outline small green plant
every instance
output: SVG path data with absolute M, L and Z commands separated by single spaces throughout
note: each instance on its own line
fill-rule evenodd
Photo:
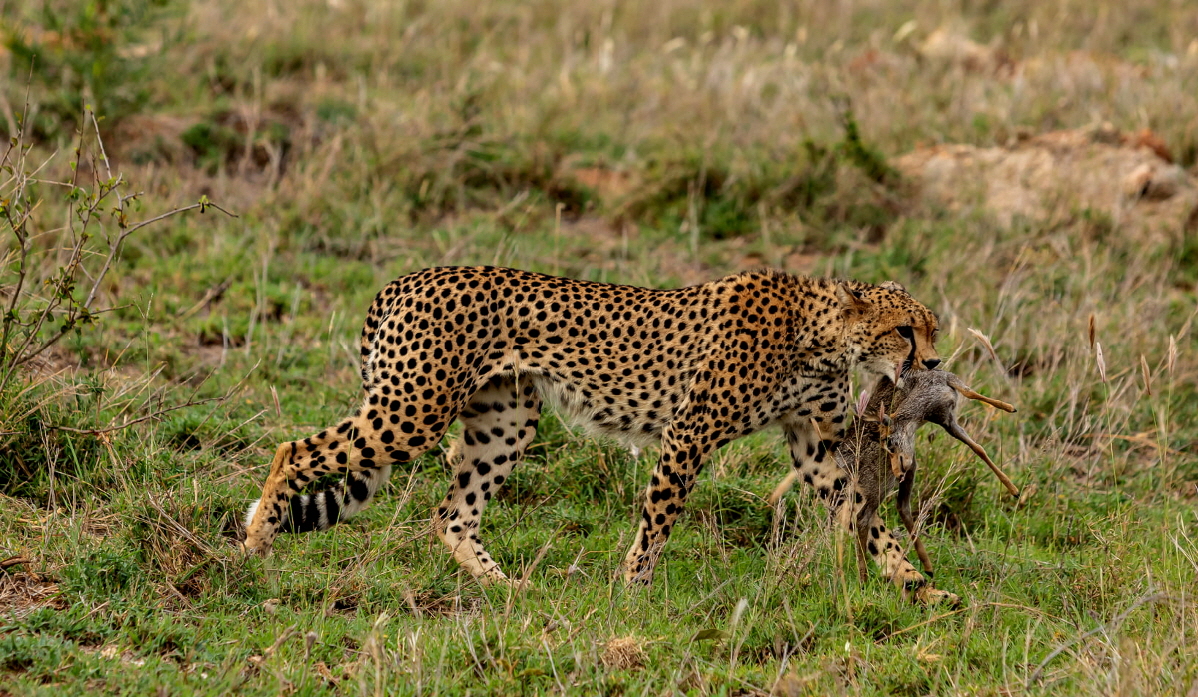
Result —
M 729 150 L 693 151 L 661 158 L 647 169 L 648 186 L 628 198 L 617 211 L 617 215 L 669 227 L 677 225 L 695 234 L 697 228 L 705 238 L 718 240 L 746 235 L 760 230 L 762 216 L 796 213 L 817 224 L 846 225 L 853 228 L 883 229 L 895 216 L 895 208 L 878 202 L 873 192 L 845 188 L 842 173 L 854 170 L 886 191 L 899 186 L 900 176 L 876 147 L 865 142 L 851 108 L 844 107 L 841 113 L 842 139 L 824 145 L 807 138 L 794 151 L 736 152 Z M 746 170 L 737 160 L 758 163 Z
M 847 107 L 841 113 L 841 120 L 844 131 L 844 137 L 837 145 L 837 152 L 846 161 L 859 169 L 869 178 L 877 183 L 889 186 L 896 184 L 899 179 L 898 172 L 886 162 L 885 156 L 879 151 L 865 142 L 862 137 L 855 115 L 851 108 Z
M 184 131 L 181 136 L 181 140 L 196 156 L 198 165 L 211 173 L 218 171 L 237 150 L 244 149 L 244 138 L 234 130 L 214 121 L 202 121 Z
M 0 160 L 0 217 L 6 229 L 0 244 L 0 286 L 6 295 L 0 322 L 0 394 L 21 368 L 35 361 L 65 337 L 95 323 L 99 315 L 112 309 L 100 302 L 104 280 L 119 257 L 125 240 L 140 229 L 185 211 L 220 208 L 203 197 L 199 202 L 135 223 L 128 218 L 138 203 L 138 194 L 131 193 L 124 177 L 111 171 L 94 113 L 85 109 L 71 166 L 71 177 L 65 181 L 44 181 L 35 174 L 50 163 L 32 163 L 32 146 L 25 141 L 23 130 L 14 135 Z M 49 196 L 65 191 L 60 202 L 65 208 L 65 224 L 59 226 L 50 214 Z

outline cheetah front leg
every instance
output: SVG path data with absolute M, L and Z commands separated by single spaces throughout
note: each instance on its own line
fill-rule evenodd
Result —
M 926 577 L 917 570 L 906 557 L 906 551 L 880 517 L 875 512 L 863 531 L 862 537 L 866 539 L 866 550 L 885 576 L 908 598 L 923 604 L 947 603 L 955 605 L 960 601 L 959 597 L 949 592 L 933 588 Z
M 279 532 L 303 532 L 326 529 L 366 507 L 380 485 L 390 474 L 393 458 L 370 427 L 370 423 L 361 412 L 334 427 L 304 439 L 281 444 L 277 449 L 261 497 L 250 506 L 246 516 L 246 537 L 242 546 L 245 552 L 267 557 Z M 300 491 L 321 476 L 336 472 L 344 475 L 344 479 L 328 489 L 301 495 Z
M 494 494 L 508 477 L 536 433 L 542 401 L 531 380 L 504 376 L 492 379 L 484 388 L 474 395 L 459 416 L 464 426 L 462 434 L 452 450 L 452 460 L 456 460 L 454 479 L 447 495 L 433 515 L 434 528 L 438 536 L 450 549 L 455 560 L 474 577 L 485 583 L 506 581 L 507 577 L 483 547 L 479 535 L 482 512 Z

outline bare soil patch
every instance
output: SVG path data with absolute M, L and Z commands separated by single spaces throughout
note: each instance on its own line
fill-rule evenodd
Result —
M 1057 131 L 1019 139 L 1008 146 L 987 148 L 958 144 L 926 146 L 895 159 L 892 163 L 902 174 L 917 185 L 922 202 L 957 212 L 977 207 L 992 213 L 1005 226 L 1018 219 L 1050 224 L 1084 215 L 1106 216 L 1112 226 L 1142 233 L 1172 233 L 1198 223 L 1198 189 L 1191 174 L 1173 162 L 1165 144 L 1151 132 L 1121 133 L 1108 124 L 1091 128 Z

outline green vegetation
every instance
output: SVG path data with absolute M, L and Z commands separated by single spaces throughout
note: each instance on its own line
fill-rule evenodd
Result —
M 1108 121 L 1125 133 L 1150 127 L 1190 169 L 1198 148 L 1198 16 L 1179 2 L 829 3 L 394 3 L 336 0 L 261 3 L 122 0 L 75 2 L 0 0 L 0 122 L 13 137 L 0 179 L 0 694 L 265 694 L 1190 694 L 1198 683 L 1194 583 L 1198 570 L 1195 290 L 1197 247 L 1193 223 L 1147 233 L 1102 210 L 1077 209 L 1046 222 L 999 223 L 982 210 L 936 210 L 919 203 L 890 160 L 921 143 L 1012 143 L 1022 134 Z M 532 582 L 525 593 L 475 586 L 428 534 L 428 515 L 449 484 L 439 453 L 396 472 L 369 511 L 329 532 L 281 538 L 270 560 L 241 560 L 233 546 L 276 444 L 336 423 L 357 400 L 356 338 L 366 306 L 383 282 L 426 265 L 497 263 L 584 278 L 667 288 L 761 265 L 875 281 L 897 278 L 942 317 L 941 353 L 975 388 L 1018 405 L 1015 416 L 966 407 L 966 426 L 1018 483 L 1036 492 L 1018 507 L 967 450 L 929 428 L 919 443 L 923 512 L 938 585 L 966 599 L 960 611 L 909 606 L 877 575 L 858 582 L 851 540 L 836 533 L 808 491 L 791 494 L 777 512 L 763 502 L 789 465 L 776 433 L 730 444 L 706 468 L 650 590 L 629 593 L 612 576 L 629 540 L 653 458 L 582 437 L 547 414 L 537 441 L 487 515 L 488 547 L 509 572 Z M 954 26 L 1003 55 L 994 66 L 930 60 L 915 47 L 938 26 Z

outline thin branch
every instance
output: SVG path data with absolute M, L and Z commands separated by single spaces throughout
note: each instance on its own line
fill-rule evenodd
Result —
M 122 243 L 127 236 L 124 232 L 126 226 L 125 199 L 120 193 L 119 188 L 124 179 L 118 177 L 112 187 L 117 197 L 116 213 L 118 226 L 122 231 L 114 244 L 110 244 L 110 254 L 103 267 L 95 279 L 86 301 L 83 306 L 85 309 L 89 308 L 94 299 L 99 286 L 106 274 Z M 106 172 L 110 182 L 114 182 L 109 161 L 102 140 L 99 127 L 94 112 L 89 110 L 88 113 L 91 118 L 94 128 L 98 147 L 102 156 Z
M 112 247 L 110 253 L 96 279 L 86 301 L 82 306 L 88 310 L 94 300 L 99 287 L 120 250 L 121 245 L 126 238 L 134 232 L 149 225 L 187 211 L 198 209 L 202 211 L 210 207 L 234 218 L 238 216 L 213 203 L 207 201 L 203 201 L 184 207 L 175 209 L 141 222 L 123 230 Z
M 18 280 L 7 312 L 3 319 L 3 334 L 0 340 L 0 365 L 7 365 L 8 369 L 0 380 L 0 392 L 5 387 L 11 376 L 15 372 L 15 368 L 7 359 L 10 333 L 15 317 L 14 313 L 22 292 L 28 269 L 28 235 L 24 235 L 19 231 L 25 229 L 30 216 L 40 203 L 39 202 L 23 215 L 19 225 L 13 225 L 11 208 L 5 205 L 5 216 L 8 220 L 19 243 L 19 267 Z M 17 155 L 12 165 L 13 175 L 11 181 L 15 182 L 12 200 L 19 202 L 23 196 L 29 177 L 24 171 L 24 162 L 27 151 L 23 148 L 24 124 L 28 115 L 30 91 L 34 66 L 31 63 L 26 85 L 26 90 L 21 121 L 22 127 L 17 128 L 10 145 L 4 156 L 4 163 L 8 163 L 9 157 L 15 148 Z
M 105 167 L 107 174 L 111 179 L 112 175 L 109 160 L 100 135 L 100 130 L 93 110 L 87 108 L 86 112 L 92 121 L 97 138 L 97 142 Z
M 39 334 L 42 327 L 56 309 L 63 304 L 64 300 L 70 300 L 69 295 L 64 294 L 61 286 L 56 284 L 53 292 L 22 345 L 13 353 L 17 358 L 9 363 L 9 371 L 0 382 L 1 391 L 15 372 L 15 367 L 23 364 L 31 360 L 59 341 L 73 327 L 75 316 L 74 309 L 69 301 L 67 319 L 59 333 L 31 353 L 27 353 Z M 95 211 L 108 194 L 98 195 L 95 202 L 84 208 L 79 213 L 82 227 L 66 264 L 60 268 L 62 279 L 74 279 L 82 264 L 83 251 L 87 241 L 86 230 Z M 83 139 L 81 134 L 80 145 L 76 155 L 76 178 L 81 155 Z M 75 236 L 75 229 L 72 223 L 72 216 L 69 211 L 67 229 Z

